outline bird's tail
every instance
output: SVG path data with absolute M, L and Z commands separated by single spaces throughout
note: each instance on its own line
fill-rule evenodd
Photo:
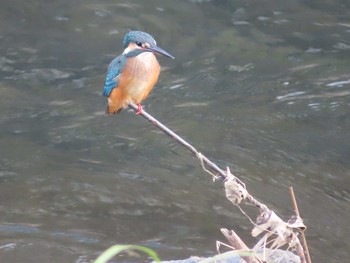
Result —
M 123 90 L 119 88 L 115 88 L 110 94 L 108 98 L 108 104 L 106 112 L 108 114 L 112 114 L 119 113 L 122 109 L 127 107 L 129 98 L 129 96 L 123 92 Z
M 107 105 L 106 114 L 117 114 L 121 112 L 123 108 L 123 107 L 116 110 L 112 110 L 109 105 L 108 107 Z

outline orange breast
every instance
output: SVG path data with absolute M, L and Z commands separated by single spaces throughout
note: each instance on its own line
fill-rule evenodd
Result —
M 132 99 L 137 103 L 139 103 L 146 98 L 156 83 L 158 79 L 160 71 L 160 66 L 154 54 L 149 52 L 145 52 L 135 57 L 129 58 L 121 75 L 122 75 L 121 84 L 126 90 L 131 99 Z M 124 76 L 125 78 L 125 86 L 122 85 L 122 82 L 124 82 Z

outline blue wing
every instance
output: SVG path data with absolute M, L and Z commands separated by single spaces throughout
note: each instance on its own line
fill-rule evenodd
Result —
M 123 55 L 119 55 L 121 56 L 116 57 L 110 64 L 106 75 L 105 84 L 103 92 L 103 95 L 108 97 L 114 88 L 116 88 L 118 85 L 117 79 L 120 74 L 121 73 L 126 61 L 126 57 Z

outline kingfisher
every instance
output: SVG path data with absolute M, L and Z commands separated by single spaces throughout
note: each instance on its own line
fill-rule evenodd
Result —
M 108 114 L 119 113 L 122 109 L 127 107 L 129 102 L 133 101 L 137 104 L 138 108 L 137 114 L 141 114 L 142 110 L 141 101 L 145 99 L 152 90 L 158 79 L 160 71 L 160 66 L 155 55 L 157 53 L 169 58 L 175 59 L 172 55 L 158 46 L 155 40 L 150 34 L 140 31 L 130 31 L 124 36 L 123 45 L 125 49 L 123 53 L 112 60 L 107 71 L 103 93 L 108 99 L 108 106 L 106 112 Z

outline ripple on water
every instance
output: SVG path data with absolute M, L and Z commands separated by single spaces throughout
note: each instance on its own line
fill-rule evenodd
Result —
M 350 84 L 350 79 L 342 81 L 340 81 L 333 82 L 326 84 L 326 86 L 331 87 L 342 87 L 347 84 Z
M 305 91 L 294 91 L 296 92 L 292 92 L 284 95 L 277 96 L 276 99 L 281 101 L 290 100 L 291 100 L 298 96 L 302 95 L 306 93 Z
M 33 236 L 34 235 L 38 237 L 45 238 L 53 238 L 57 240 L 64 240 L 81 243 L 90 244 L 94 244 L 100 242 L 102 234 L 89 233 L 82 231 L 68 231 L 70 232 L 64 231 L 49 231 L 42 229 L 38 226 L 31 225 L 15 224 L 0 224 L 0 232 L 4 235 L 18 234 L 27 235 Z M 16 247 L 16 244 L 12 243 L 11 244 L 7 244 L 0 247 L 0 249 L 7 249 Z

